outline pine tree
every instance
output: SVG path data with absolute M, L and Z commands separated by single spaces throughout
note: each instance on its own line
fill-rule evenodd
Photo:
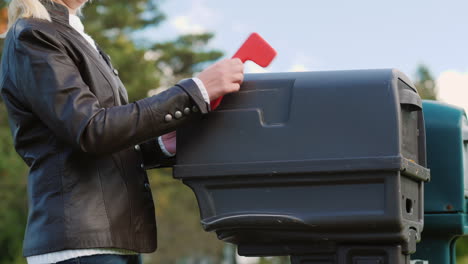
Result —
M 421 98 L 424 99 L 433 100 L 437 100 L 437 90 L 436 83 L 432 75 L 427 66 L 423 65 L 419 65 L 417 69 L 416 76 L 416 80 L 415 85 Z

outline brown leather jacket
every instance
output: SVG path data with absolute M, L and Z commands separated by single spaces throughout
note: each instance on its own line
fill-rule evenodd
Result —
M 169 161 L 164 158 L 155 138 L 175 129 L 187 120 L 208 112 L 209 108 L 195 83 L 189 78 L 160 94 L 128 104 L 126 91 L 108 57 L 102 50 L 98 53 L 84 38 L 68 24 L 68 10 L 64 6 L 43 1 L 51 15 L 52 22 L 35 19 L 20 19 L 13 26 L 6 37 L 0 72 L 0 91 L 8 110 L 10 124 L 16 150 L 30 168 L 28 182 L 29 214 L 24 243 L 24 255 L 28 256 L 68 249 L 91 248 L 118 248 L 150 253 L 156 249 L 156 226 L 153 200 L 145 169 L 152 168 Z M 182 117 L 175 118 L 175 111 L 181 111 Z M 169 122 L 168 113 L 173 117 Z

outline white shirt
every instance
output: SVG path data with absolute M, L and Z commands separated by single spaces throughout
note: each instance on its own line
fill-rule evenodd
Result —
M 28 264 L 45 264 L 54 263 L 74 258 L 93 255 L 104 254 L 109 254 L 128 255 L 137 254 L 139 253 L 123 249 L 103 248 L 96 248 L 94 249 L 78 249 L 66 250 L 49 253 L 27 257 Z M 78 16 L 71 14 L 69 16 L 69 22 L 72 27 L 83 36 L 92 47 L 97 51 L 97 47 L 93 39 L 88 35 L 84 31 L 84 26 Z M 203 83 L 199 78 L 193 78 L 194 82 L 196 83 L 202 94 L 206 102 L 210 104 L 209 96 Z M 174 156 L 176 153 L 170 153 L 165 147 L 161 137 L 159 137 L 158 142 L 164 154 L 170 157 Z

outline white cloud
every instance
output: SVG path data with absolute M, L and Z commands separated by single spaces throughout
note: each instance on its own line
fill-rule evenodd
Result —
M 296 52 L 292 57 L 291 62 L 289 68 L 286 69 L 286 71 L 291 72 L 301 72 L 308 71 L 312 70 L 310 68 L 312 64 L 317 64 L 317 60 L 316 60 L 309 55 L 311 54 L 301 51 L 296 51 Z M 313 66 L 316 67 L 316 65 Z
M 290 69 L 287 71 L 292 72 L 303 72 L 308 70 L 306 66 L 303 64 L 295 64 L 293 65 L 292 65 Z
M 208 23 L 212 24 L 217 22 L 215 21 L 220 18 L 219 12 L 208 6 L 211 6 L 205 2 L 207 1 L 205 0 L 191 0 L 191 9 L 189 13 L 190 17 L 196 18 L 203 23 Z
M 242 22 L 238 21 L 235 21 L 231 22 L 231 28 L 234 33 L 238 33 L 237 34 L 242 36 L 245 35 L 247 36 L 249 34 L 250 30 L 248 25 Z
M 463 73 L 455 71 L 446 71 L 441 73 L 437 79 L 438 93 L 438 97 L 441 101 L 464 108 L 468 113 L 468 73 Z
M 220 17 L 219 12 L 209 7 L 209 5 L 205 3 L 207 0 L 190 0 L 190 7 L 186 12 L 174 17 L 170 21 L 171 25 L 181 34 L 198 34 L 207 32 L 211 28 L 217 23 Z
M 198 34 L 206 32 L 206 30 L 202 25 L 194 23 L 189 16 L 177 16 L 171 20 L 171 24 L 174 26 L 177 31 L 183 34 Z

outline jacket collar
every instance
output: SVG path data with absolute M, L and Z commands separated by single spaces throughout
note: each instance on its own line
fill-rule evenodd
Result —
M 55 2 L 51 0 L 38 0 L 42 3 L 49 13 L 52 20 L 68 25 L 69 25 L 69 12 L 67 7 L 61 4 Z
M 110 79 L 109 75 L 116 74 L 110 71 L 114 70 L 107 56 L 100 48 L 96 43 L 98 51 L 97 53 L 86 40 L 82 37 L 80 33 L 74 29 L 72 27 L 69 22 L 69 12 L 67 7 L 61 4 L 54 2 L 51 0 L 38 0 L 42 3 L 49 13 L 52 20 L 64 25 L 68 28 L 67 32 L 68 32 L 70 36 L 74 38 L 81 44 L 82 50 L 88 54 L 91 59 L 97 66 L 114 90 L 115 88 Z M 124 98 L 124 102 L 128 102 L 128 96 L 126 92 L 118 86 L 118 92 Z

